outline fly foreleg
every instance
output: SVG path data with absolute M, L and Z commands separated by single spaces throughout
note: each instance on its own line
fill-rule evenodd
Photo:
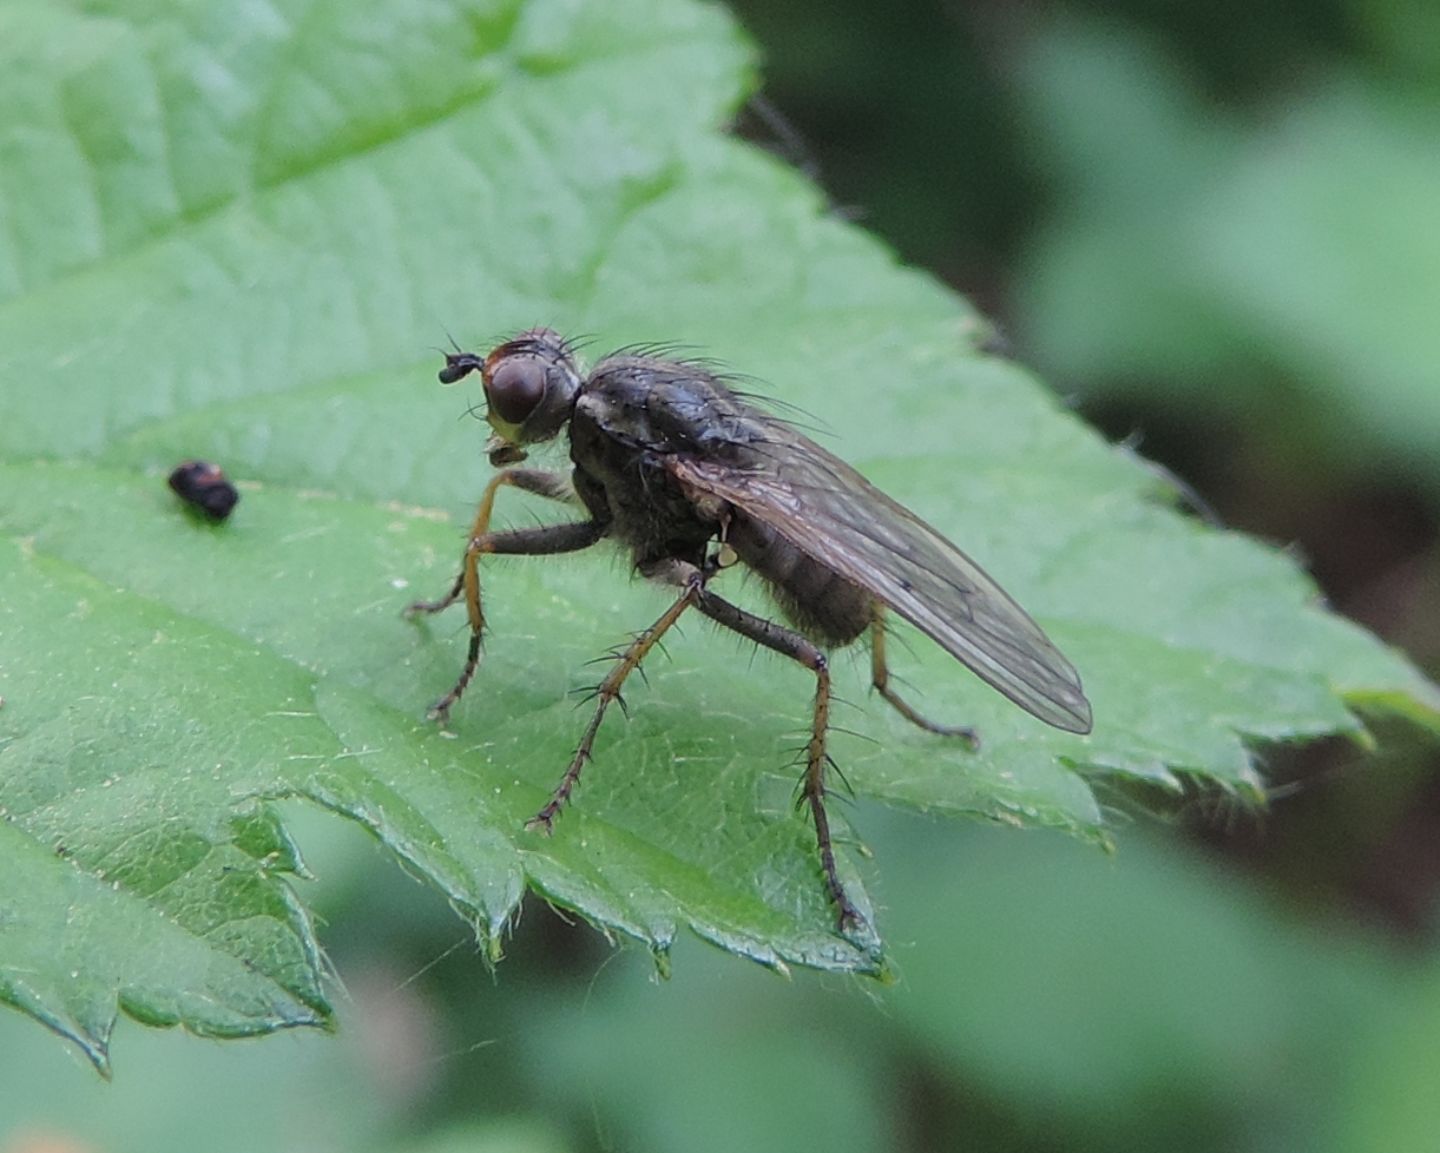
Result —
M 839 877 L 825 800 L 827 792 L 825 769 L 830 760 L 826 750 L 831 694 L 831 680 L 826 654 L 799 633 L 746 611 L 721 598 L 702 590 L 697 607 L 704 615 L 765 647 L 789 657 L 810 669 L 817 679 L 810 738 L 806 746 L 806 769 L 802 788 L 803 800 L 808 806 L 816 829 L 818 850 L 826 889 L 837 910 L 841 932 L 856 929 L 864 924 L 864 918 L 851 901 Z
M 940 735 L 960 738 L 973 749 L 978 749 L 980 742 L 977 732 L 972 728 L 961 726 L 949 726 L 932 721 L 916 710 L 890 686 L 890 676 L 885 654 L 886 638 L 886 628 L 882 609 L 877 607 L 871 633 L 872 683 L 876 691 L 905 718 L 922 729 Z
M 472 543 L 488 534 L 497 492 L 500 487 L 511 486 L 551 499 L 564 502 L 574 502 L 575 494 L 569 478 L 564 475 L 531 469 L 509 469 L 501 472 L 492 477 L 482 495 L 468 539 Z M 465 589 L 467 566 L 463 564 L 448 593 L 437 600 L 414 602 L 406 608 L 405 615 L 410 617 L 444 611 L 460 599 Z M 467 547 L 467 561 L 471 550 Z
M 479 665 L 485 620 L 481 603 L 478 564 L 482 555 L 550 555 L 581 550 L 594 544 L 605 535 L 606 527 L 602 522 L 592 520 L 493 533 L 486 532 L 472 538 L 466 550 L 462 572 L 457 584 L 463 590 L 471 631 L 466 663 L 454 687 L 432 707 L 431 716 L 443 722 L 447 721 L 450 708 L 461 698 Z

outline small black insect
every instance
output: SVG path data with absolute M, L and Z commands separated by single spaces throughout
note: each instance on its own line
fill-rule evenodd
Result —
M 212 520 L 223 521 L 229 516 L 239 499 L 239 494 L 218 466 L 205 461 L 188 460 L 176 467 L 169 476 L 168 485 L 180 498 Z
M 553 796 L 528 824 L 549 831 L 588 761 L 603 717 L 625 681 L 670 627 L 689 609 L 808 667 L 817 678 L 802 794 L 815 824 L 824 882 L 844 932 L 863 921 L 838 876 L 825 805 L 830 679 L 826 650 L 870 635 L 873 687 L 908 720 L 930 731 L 978 743 L 973 729 L 938 725 L 916 712 L 891 686 L 885 651 L 885 611 L 892 610 L 916 626 L 1006 697 L 1051 726 L 1080 734 L 1091 730 L 1091 709 L 1076 671 L 1029 616 L 962 551 L 843 462 L 785 423 L 744 401 L 703 365 L 644 353 L 616 353 L 582 375 L 569 346 L 551 329 L 525 332 L 484 356 L 449 353 L 439 378 L 448 384 L 479 370 L 486 398 L 492 464 L 523 462 L 525 445 L 554 439 L 569 423 L 571 475 L 508 467 L 493 477 L 482 496 L 458 577 L 444 598 L 410 605 L 410 613 L 436 613 L 464 599 L 471 629 L 467 660 L 456 684 L 434 707 L 443 721 L 477 672 L 485 624 L 477 563 L 484 554 L 547 555 L 581 550 L 609 537 L 630 548 L 640 574 L 680 589 L 672 605 L 624 649 L 596 692 L 596 709 Z M 505 485 L 584 507 L 587 520 L 497 532 L 489 529 L 496 492 Z M 711 592 L 711 579 L 738 559 L 761 576 L 794 629 L 748 612 Z

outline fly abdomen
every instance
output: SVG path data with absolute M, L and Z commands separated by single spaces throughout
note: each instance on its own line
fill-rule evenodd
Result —
M 803 633 L 829 646 L 841 646 L 856 640 L 870 625 L 875 614 L 875 599 L 865 590 L 791 544 L 772 527 L 740 514 L 731 521 L 726 539 L 741 561 L 763 578 L 782 611 Z

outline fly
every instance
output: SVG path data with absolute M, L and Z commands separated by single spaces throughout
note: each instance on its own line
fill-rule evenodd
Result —
M 916 711 L 892 686 L 886 656 L 886 613 L 894 612 L 917 627 L 999 692 L 1043 722 L 1072 733 L 1090 732 L 1092 712 L 1074 667 L 1018 604 L 951 542 L 814 441 L 738 396 L 704 365 L 643 352 L 616 352 L 582 374 L 571 347 L 551 329 L 538 327 L 484 355 L 449 353 L 438 377 L 448 384 L 478 370 L 486 396 L 492 465 L 523 463 L 525 446 L 554 439 L 569 426 L 570 475 L 506 466 L 486 485 L 458 574 L 445 597 L 409 606 L 412 614 L 440 612 L 463 599 L 470 621 L 469 653 L 457 682 L 432 711 L 442 721 L 468 687 L 479 665 L 485 624 L 479 577 L 479 558 L 489 555 L 550 555 L 583 550 L 609 537 L 630 550 L 638 573 L 679 590 L 666 611 L 622 650 L 596 692 L 594 711 L 559 785 L 527 826 L 549 832 L 588 762 L 606 710 L 664 633 L 690 609 L 808 668 L 817 681 L 800 795 L 814 822 L 823 881 L 844 933 L 864 923 L 839 878 L 825 804 L 831 681 L 827 651 L 870 636 L 872 685 L 889 704 L 920 728 L 979 745 L 973 729 L 937 724 Z M 547 526 L 491 531 L 495 495 L 506 485 L 583 508 L 586 519 Z M 756 616 L 711 592 L 711 580 L 737 560 L 761 576 L 789 624 Z

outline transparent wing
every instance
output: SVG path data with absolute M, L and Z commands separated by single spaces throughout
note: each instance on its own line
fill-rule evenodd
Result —
M 705 459 L 683 453 L 666 458 L 666 468 L 689 493 L 719 497 L 776 531 L 793 545 L 859 585 L 925 633 L 999 692 L 1038 718 L 1062 730 L 1085 734 L 1092 729 L 1092 712 L 1076 670 L 1025 611 L 971 559 L 922 520 L 869 483 L 858 472 L 804 436 L 776 422 L 768 422 L 763 442 L 749 441 L 742 461 Z

